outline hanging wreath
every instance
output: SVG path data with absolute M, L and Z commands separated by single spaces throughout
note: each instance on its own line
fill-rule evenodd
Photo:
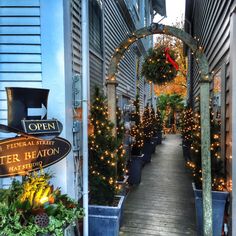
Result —
M 176 76 L 177 74 L 178 69 L 178 65 L 176 61 L 175 60 L 175 55 L 174 51 L 164 46 L 160 46 L 155 48 L 150 48 L 142 66 L 142 74 L 147 80 L 151 81 L 156 84 L 161 84 L 172 81 Z

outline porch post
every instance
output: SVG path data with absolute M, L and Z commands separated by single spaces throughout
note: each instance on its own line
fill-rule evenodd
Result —
M 114 137 L 116 134 L 116 87 L 118 84 L 116 80 L 107 80 L 106 84 L 107 88 L 108 106 L 108 115 L 109 119 L 114 125 L 114 129 L 112 131 Z
M 210 141 L 210 122 L 209 99 L 209 80 L 202 80 L 200 83 L 200 103 L 201 125 L 201 146 L 202 168 L 202 182 L 203 204 L 203 228 L 204 236 L 212 236 L 213 234 L 212 223 L 212 206 L 211 183 L 211 164 Z

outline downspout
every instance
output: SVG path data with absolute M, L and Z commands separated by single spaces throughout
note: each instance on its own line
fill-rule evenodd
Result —
M 88 236 L 89 235 L 88 230 L 88 99 L 89 77 L 89 23 L 89 10 L 88 1 L 82 1 L 82 118 L 83 126 L 82 124 L 83 136 L 82 140 L 83 146 L 83 183 L 83 203 L 84 213 L 85 215 L 83 219 L 83 234 L 84 236 Z

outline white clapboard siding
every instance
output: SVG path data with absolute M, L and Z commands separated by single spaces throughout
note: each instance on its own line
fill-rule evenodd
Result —
M 72 30 L 71 28 L 72 36 L 72 52 L 73 56 L 72 56 L 73 72 L 76 74 L 81 73 L 82 65 L 82 41 L 81 32 L 82 34 L 81 17 L 81 0 L 72 0 L 71 3 L 71 24 Z
M 5 87 L 42 87 L 41 47 L 40 10 L 40 0 L 1 0 L 0 3 L 0 123 L 7 125 L 7 101 Z M 0 132 L 0 139 L 6 138 L 6 134 Z

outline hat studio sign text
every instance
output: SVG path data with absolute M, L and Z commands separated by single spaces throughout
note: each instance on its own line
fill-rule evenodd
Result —
M 28 172 L 39 169 L 43 167 L 47 167 L 59 161 L 68 155 L 71 149 L 71 144 L 66 140 L 62 138 L 57 137 L 52 140 L 44 140 L 36 138 L 17 137 L 15 138 L 6 139 L 0 142 L 0 177 L 3 177 L 19 175 L 24 175 Z

